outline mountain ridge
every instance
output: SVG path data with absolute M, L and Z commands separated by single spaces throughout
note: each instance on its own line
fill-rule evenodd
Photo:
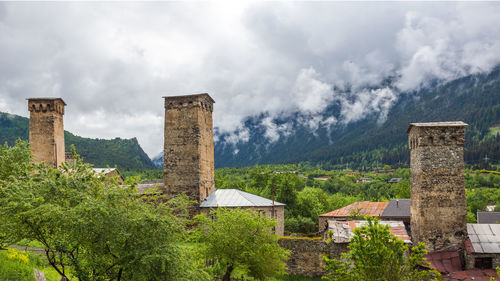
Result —
M 500 157 L 500 139 L 496 136 L 488 136 L 489 128 L 500 123 L 500 68 L 498 67 L 490 73 L 467 76 L 441 84 L 435 83 L 430 87 L 416 91 L 402 94 L 388 112 L 385 122 L 380 122 L 380 116 L 373 113 L 358 121 L 329 127 L 321 126 L 312 132 L 306 125 L 299 122 L 301 116 L 297 113 L 284 118 L 278 118 L 273 120 L 276 125 L 287 124 L 293 126 L 290 134 L 280 135 L 278 140 L 271 142 L 266 138 L 265 126 L 262 126 L 265 115 L 247 118 L 243 125 L 249 131 L 248 141 L 233 144 L 226 140 L 230 135 L 220 134 L 215 137 L 219 140 L 215 145 L 215 159 L 216 167 L 235 166 L 245 166 L 259 164 L 310 162 L 314 164 L 320 164 L 328 168 L 339 168 L 350 164 L 350 167 L 361 169 L 374 166 L 381 163 L 399 166 L 409 166 L 406 129 L 410 122 L 449 121 L 461 120 L 469 124 L 466 132 L 465 161 L 470 164 L 480 164 L 480 160 L 487 154 L 489 158 L 499 161 Z M 321 115 L 323 121 L 329 117 L 340 119 L 340 109 L 338 104 L 332 103 Z
M 66 151 L 70 151 L 71 144 L 75 145 L 77 153 L 81 155 L 85 162 L 92 164 L 96 167 L 116 166 L 123 169 L 155 169 L 155 166 L 149 157 L 140 146 L 136 138 L 128 139 L 115 138 L 110 140 L 94 138 L 86 138 L 75 135 L 67 131 L 64 131 L 65 139 L 65 147 Z M 29 119 L 25 117 L 19 116 L 13 114 L 0 112 L 0 144 L 6 143 L 12 146 L 17 139 L 28 141 L 29 123 Z

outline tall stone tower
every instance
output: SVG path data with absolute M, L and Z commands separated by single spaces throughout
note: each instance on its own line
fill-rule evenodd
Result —
M 452 122 L 411 123 L 408 128 L 410 153 L 411 185 L 411 232 L 414 243 L 425 242 L 429 251 L 456 250 L 462 249 L 464 241 L 467 237 L 466 206 L 464 175 L 463 150 L 465 126 L 468 126 L 463 121 Z
M 164 97 L 165 101 L 164 158 L 164 186 L 166 194 L 169 198 L 181 193 L 188 195 L 190 199 L 199 203 L 205 199 L 209 194 L 215 190 L 214 179 L 214 151 L 212 114 L 214 101 L 207 93 L 193 95 Z
M 30 111 L 29 132 L 29 140 L 34 162 L 37 163 L 44 162 L 48 165 L 57 167 L 65 161 L 65 151 L 64 128 L 63 122 L 64 108 L 66 104 L 61 98 L 28 98 L 28 110 Z

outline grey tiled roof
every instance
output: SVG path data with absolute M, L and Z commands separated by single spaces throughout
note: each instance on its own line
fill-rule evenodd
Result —
M 500 224 L 467 224 L 467 229 L 469 238 L 475 253 L 500 253 Z
M 213 192 L 202 202 L 201 201 L 200 207 L 250 207 L 254 206 L 259 207 L 272 206 L 272 200 L 267 199 L 262 197 L 245 192 L 235 189 L 218 189 Z M 275 201 L 274 202 L 274 206 L 282 206 L 286 204 Z
M 383 212 L 381 216 L 382 217 L 410 217 L 410 199 L 391 199 L 391 200 Z
M 500 212 L 478 212 L 477 215 L 477 222 L 480 224 L 491 224 L 500 223 Z

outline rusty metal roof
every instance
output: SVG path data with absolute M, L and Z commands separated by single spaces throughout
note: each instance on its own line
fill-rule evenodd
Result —
M 362 202 L 356 202 L 342 208 L 320 215 L 320 216 L 325 217 L 342 218 L 346 218 L 350 217 L 352 212 L 359 210 L 359 214 L 363 216 L 368 215 L 374 217 L 379 217 L 383 212 L 389 203 L 390 202 L 373 202 L 366 201 Z
M 462 270 L 460 255 L 457 251 L 442 251 L 440 252 L 433 252 L 428 254 L 424 256 L 431 265 L 431 269 L 432 268 L 442 273 L 443 281 L 467 281 L 471 280 L 478 281 L 489 281 L 491 277 L 498 277 L 494 269 L 482 269 Z
M 498 276 L 494 269 L 474 269 L 473 270 L 469 270 L 463 271 L 453 272 L 447 275 L 443 276 L 443 281 L 491 281 L 490 277 L 493 277 L 498 278 Z
M 333 235 L 332 239 L 336 243 L 348 243 L 354 235 L 353 230 L 364 225 L 368 222 L 363 220 L 361 221 L 328 221 L 328 229 L 333 231 Z M 390 228 L 390 232 L 395 235 L 398 239 L 402 240 L 406 243 L 411 243 L 411 241 L 403 222 L 399 221 L 380 221 L 380 225 L 388 225 Z
M 459 253 L 456 251 L 441 251 L 437 252 L 433 252 L 428 254 L 424 256 L 431 265 L 431 268 L 435 269 L 442 273 L 448 273 L 460 271 L 462 270 L 461 262 Z

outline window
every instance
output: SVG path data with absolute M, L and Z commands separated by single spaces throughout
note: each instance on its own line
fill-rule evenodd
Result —
M 477 257 L 476 259 L 475 257 L 475 262 L 474 267 L 480 269 L 492 269 L 492 258 L 490 257 Z

